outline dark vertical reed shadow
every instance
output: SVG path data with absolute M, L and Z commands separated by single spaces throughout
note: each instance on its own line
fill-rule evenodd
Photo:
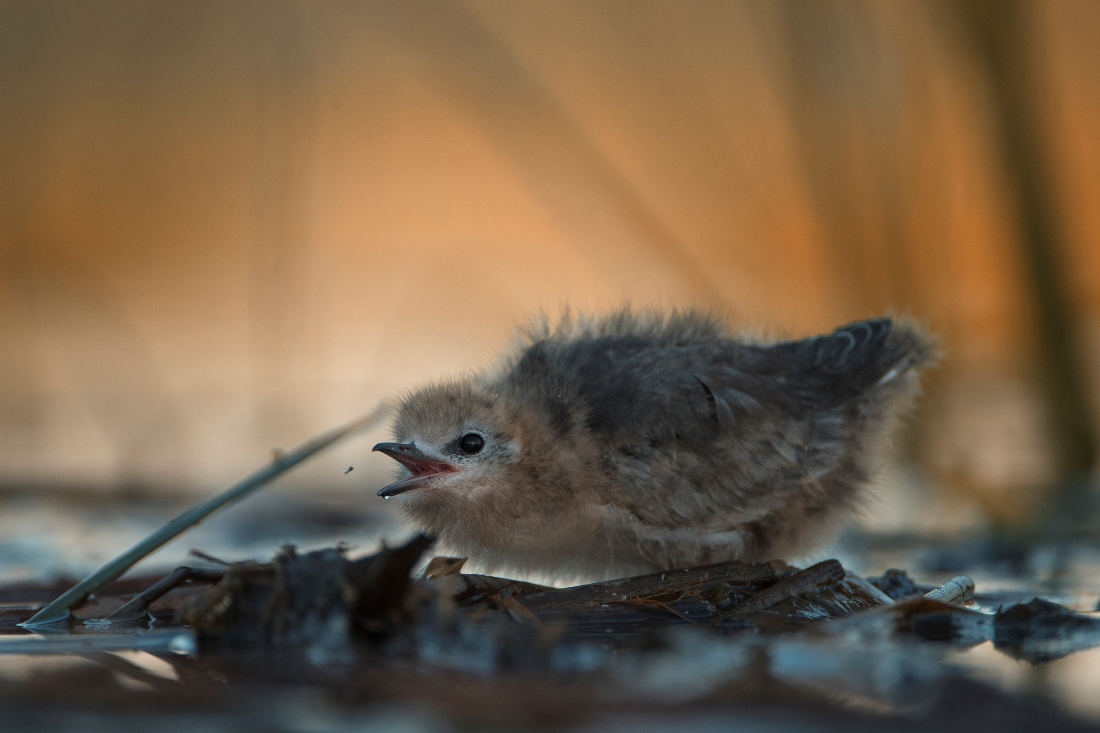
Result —
M 445 92 L 464 107 L 513 163 L 571 239 L 586 246 L 588 255 L 612 269 L 630 271 L 640 259 L 661 264 L 686 293 L 694 293 L 721 304 L 721 290 L 714 282 L 705 263 L 696 261 L 611 162 L 600 152 L 545 85 L 472 11 L 461 3 L 432 0 L 411 0 L 401 3 L 382 2 L 366 5 L 364 21 L 381 29 L 401 45 L 415 50 Z
M 250 48 L 254 108 L 253 160 L 251 172 L 250 307 L 249 311 L 252 366 L 258 392 L 256 423 L 261 435 L 271 438 L 300 431 L 302 395 L 296 393 L 311 370 L 310 354 L 316 352 L 304 317 L 308 297 L 305 277 L 309 246 L 307 227 L 313 144 L 318 113 L 317 66 L 321 43 L 310 13 L 290 2 L 272 2 L 258 15 L 250 5 L 232 8 L 237 31 Z
M 959 26 L 960 35 L 988 76 L 990 104 L 1007 186 L 1017 200 L 1025 262 L 1029 267 L 1039 330 L 1040 363 L 1043 384 L 1054 417 L 1055 443 L 1059 452 L 1062 485 L 1069 488 L 1095 467 L 1097 444 L 1077 341 L 1080 331 L 1075 324 L 1065 274 L 1058 257 L 1065 247 L 1056 211 L 1045 148 L 1040 131 L 1038 72 L 1032 65 L 1035 53 L 1030 44 L 1033 34 L 1029 31 L 1027 7 L 1018 0 L 964 0 L 949 4 L 948 11 Z
M 873 7 L 860 3 L 803 3 L 796 0 L 775 7 L 784 33 L 783 55 L 774 58 L 785 67 L 787 100 L 806 179 L 826 237 L 837 286 L 849 292 L 854 314 L 865 315 L 901 305 L 908 281 L 903 271 L 906 228 L 902 220 L 904 205 L 899 156 L 900 130 L 904 94 L 901 52 L 884 40 L 882 29 L 874 27 Z

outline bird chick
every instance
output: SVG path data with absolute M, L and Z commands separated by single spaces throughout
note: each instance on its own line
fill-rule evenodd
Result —
M 717 318 L 698 312 L 638 315 L 627 311 L 603 318 L 571 321 L 530 333 L 488 373 L 422 388 L 400 402 L 393 425 L 396 441 L 373 447 L 404 466 L 399 479 L 378 493 L 397 500 L 410 520 L 486 570 L 573 579 L 602 579 L 730 560 L 751 561 L 802 556 L 830 538 L 857 505 L 863 491 L 883 465 L 897 419 L 919 389 L 917 371 L 934 358 L 934 343 L 914 325 L 885 318 L 854 323 L 815 338 L 767 343 L 735 338 Z

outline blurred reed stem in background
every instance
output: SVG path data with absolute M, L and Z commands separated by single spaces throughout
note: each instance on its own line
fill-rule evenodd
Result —
M 1049 159 L 1050 142 L 1044 139 L 1037 107 L 1042 104 L 1041 77 L 1033 62 L 1037 51 L 1028 25 L 1032 8 L 1019 0 L 955 0 L 949 7 L 957 16 L 961 31 L 987 76 L 1005 182 L 1015 202 L 1021 225 L 1020 243 L 1024 251 L 1037 321 L 1041 383 L 1053 414 L 1053 430 L 1060 475 L 1054 479 L 1065 487 L 1082 487 L 1081 477 L 1095 470 L 1097 449 L 1096 418 L 1091 413 L 1080 339 L 1084 330 L 1077 320 L 1067 284 L 1066 265 L 1061 255 L 1068 248 L 1058 218 Z

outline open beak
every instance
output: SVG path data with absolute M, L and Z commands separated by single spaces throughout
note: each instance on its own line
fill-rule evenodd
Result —
M 383 453 L 397 461 L 410 472 L 411 476 L 386 486 L 378 492 L 378 496 L 388 498 L 415 488 L 435 477 L 458 472 L 456 468 L 448 463 L 431 458 L 426 455 L 412 443 L 391 443 L 383 442 L 374 446 L 372 450 Z

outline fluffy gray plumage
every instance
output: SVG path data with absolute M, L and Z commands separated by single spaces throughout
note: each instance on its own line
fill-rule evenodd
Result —
M 663 316 L 625 313 L 533 331 L 488 374 L 423 388 L 402 400 L 393 425 L 397 442 L 375 446 L 405 465 L 399 481 L 379 493 L 396 498 L 411 522 L 436 535 L 449 550 L 471 558 L 485 569 L 574 579 L 614 577 L 722 561 L 797 557 L 811 551 L 837 531 L 884 462 L 897 419 L 918 391 L 917 371 L 934 357 L 935 346 L 915 325 L 884 318 L 850 324 L 824 336 L 763 344 L 733 337 L 717 318 L 693 311 Z

